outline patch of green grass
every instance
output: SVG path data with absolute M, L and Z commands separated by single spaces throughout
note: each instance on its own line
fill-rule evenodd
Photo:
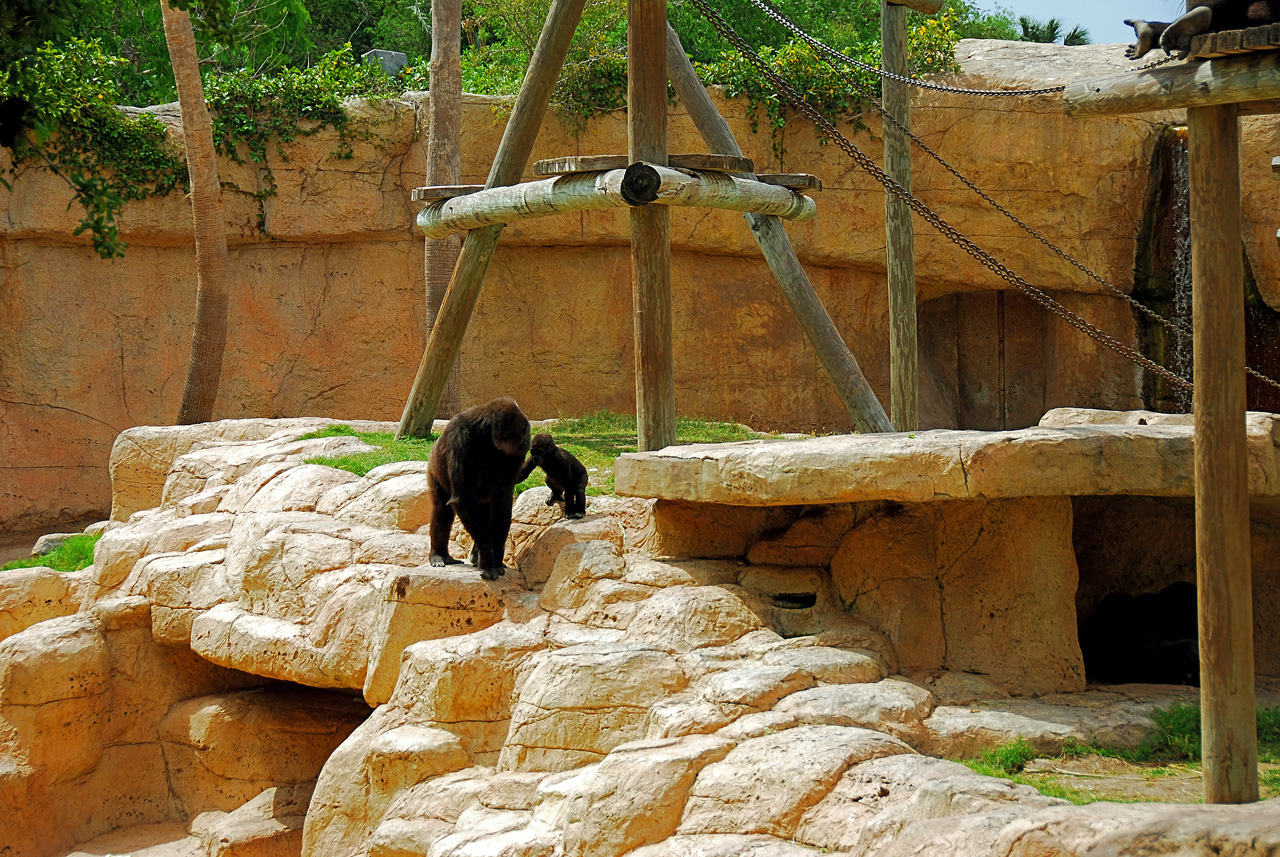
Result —
M 1166 709 L 1158 708 L 1151 712 L 1152 727 L 1137 748 L 1121 750 L 1068 741 L 1058 755 L 1037 752 L 1023 739 L 985 751 L 977 758 L 959 760 L 978 773 L 1012 780 L 1016 783 L 1032 786 L 1047 796 L 1064 798 L 1078 804 L 1102 800 L 1122 801 L 1126 798 L 1103 797 L 1054 782 L 1051 774 L 1025 774 L 1024 770 L 1029 762 L 1036 758 L 1077 759 L 1087 756 L 1109 757 L 1144 766 L 1143 775 L 1149 777 L 1184 776 L 1190 771 L 1199 771 L 1201 758 L 1200 709 L 1198 705 L 1176 704 Z M 1261 763 L 1272 765 L 1280 763 L 1280 707 L 1266 707 L 1257 709 L 1258 756 Z M 1280 768 L 1266 768 L 1259 771 L 1259 783 L 1263 794 L 1280 792 Z
M 587 469 L 589 476 L 588 495 L 608 495 L 614 492 L 613 462 L 620 454 L 637 450 L 637 424 L 634 416 L 602 410 L 582 417 L 562 418 L 548 430 L 558 444 L 579 459 Z M 347 425 L 336 424 L 303 437 L 310 438 L 341 436 L 354 436 L 380 449 L 374 452 L 331 458 L 312 458 L 308 462 L 328 465 L 362 475 L 377 466 L 394 461 L 428 459 L 433 438 L 425 440 L 413 439 L 395 440 L 391 434 L 359 433 Z M 686 418 L 679 418 L 676 427 L 678 443 L 720 443 L 754 439 L 765 436 L 739 425 Z M 528 479 L 517 486 L 517 492 L 546 484 L 541 469 L 535 469 Z
M 1035 750 L 1024 738 L 1020 737 L 1010 743 L 984 751 L 978 758 L 965 761 L 976 772 L 992 776 L 1009 778 L 1022 772 L 1028 762 L 1045 755 Z
M 401 461 L 427 461 L 434 439 L 404 438 L 398 439 L 392 433 L 369 433 L 357 432 L 348 425 L 337 424 L 307 435 L 300 439 L 346 436 L 353 436 L 377 448 L 371 451 L 332 457 L 319 457 L 307 459 L 306 463 L 326 465 L 351 472 L 362 477 L 373 469 L 384 464 Z
M 298 439 L 301 440 L 318 439 L 332 437 L 350 436 L 354 437 L 359 435 L 356 430 L 349 425 L 343 424 L 333 424 L 321 429 L 305 434 Z
M 0 571 L 43 566 L 62 572 L 82 570 L 92 564 L 94 548 L 101 536 L 80 534 L 72 537 L 53 551 L 37 556 L 24 559 L 15 560 L 0 566 Z

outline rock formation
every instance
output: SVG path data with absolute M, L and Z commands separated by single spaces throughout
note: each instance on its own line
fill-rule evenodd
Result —
M 1000 500 L 942 501 L 970 505 L 934 520 L 854 504 L 720 511 L 733 529 L 704 516 L 705 550 L 691 533 L 696 508 L 638 499 L 595 497 L 584 521 L 560 520 L 538 488 L 519 498 L 505 579 L 485 583 L 470 566 L 431 568 L 421 506 L 426 481 L 418 463 L 389 464 L 357 478 L 303 459 L 357 446 L 357 438 L 298 439 L 324 420 L 263 424 L 257 440 L 208 439 L 205 427 L 131 430 L 116 446 L 148 452 L 152 482 L 121 453 L 119 517 L 107 523 L 92 566 L 57 588 L 42 571 L 0 575 L 7 638 L 0 642 L 0 835 L 5 857 L 54 857 L 77 845 L 98 854 L 152 846 L 148 854 L 214 857 L 482 857 L 851 854 L 1139 854 L 1156 841 L 1175 849 L 1198 841 L 1240 855 L 1280 850 L 1276 801 L 1245 807 L 1096 804 L 1080 808 L 941 759 L 1021 737 L 1048 751 L 1071 739 L 1136 744 L 1150 706 L 1121 689 L 1024 698 L 1057 687 L 1070 666 L 1035 675 L 994 666 L 1045 659 L 977 625 L 949 626 L 971 611 L 961 594 L 912 574 L 924 550 L 975 600 L 1000 594 L 971 569 L 1017 565 L 1001 550 L 974 550 L 970 572 L 943 542 L 1006 513 Z M 946 655 L 907 613 L 918 584 L 942 593 Z M 1040 497 L 1028 550 L 1044 551 L 1036 532 L 1060 533 L 1071 501 Z M 872 573 L 901 582 L 900 598 L 863 599 Z M 982 661 L 994 667 L 971 676 L 947 666 Z M 1072 593 L 1049 593 L 1045 604 L 1070 607 Z M 155 503 L 128 514 L 126 495 Z

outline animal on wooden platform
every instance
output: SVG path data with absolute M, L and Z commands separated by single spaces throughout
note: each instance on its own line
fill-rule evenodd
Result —
M 524 464 L 517 481 L 523 481 L 535 467 L 541 467 L 546 476 L 546 484 L 553 491 L 545 505 L 563 501 L 567 518 L 574 519 L 585 517 L 586 507 L 585 490 L 588 483 L 588 473 L 583 464 L 570 453 L 555 444 L 551 434 L 540 433 L 533 438 L 528 461 Z
M 1138 41 L 1127 48 L 1125 55 L 1131 59 L 1139 59 L 1158 44 L 1167 54 L 1178 50 L 1188 50 L 1193 36 L 1205 33 L 1248 28 L 1280 22 L 1280 0 L 1198 0 L 1186 13 L 1171 23 L 1126 19 L 1124 23 L 1133 27 Z
M 452 418 L 432 448 L 428 466 L 428 484 L 432 505 L 430 525 L 430 565 L 438 567 L 462 562 L 449 555 L 449 536 L 456 515 L 475 541 L 470 560 L 481 570 L 482 579 L 493 580 L 505 573 L 503 558 L 511 521 L 514 486 L 522 479 L 519 475 L 530 444 L 529 421 L 512 398 L 502 397 L 462 411 Z

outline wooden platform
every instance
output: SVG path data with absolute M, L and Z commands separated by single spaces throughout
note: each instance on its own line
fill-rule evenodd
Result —
M 1231 30 L 1203 34 L 1193 37 L 1187 60 L 1202 60 L 1239 54 L 1280 49 L 1280 23 L 1239 30 Z

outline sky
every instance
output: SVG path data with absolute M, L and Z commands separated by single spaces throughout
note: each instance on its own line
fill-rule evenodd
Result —
M 1055 17 L 1062 21 L 1064 33 L 1078 24 L 1088 30 L 1092 43 L 1130 42 L 1134 41 L 1132 29 L 1122 23 L 1125 18 L 1134 18 L 1148 20 L 1171 21 L 1177 18 L 1186 8 L 1185 0 L 1074 0 L 1065 4 L 1058 0 L 980 0 L 975 5 L 991 12 L 997 7 L 1012 11 L 1014 19 L 1023 14 L 1042 21 Z

